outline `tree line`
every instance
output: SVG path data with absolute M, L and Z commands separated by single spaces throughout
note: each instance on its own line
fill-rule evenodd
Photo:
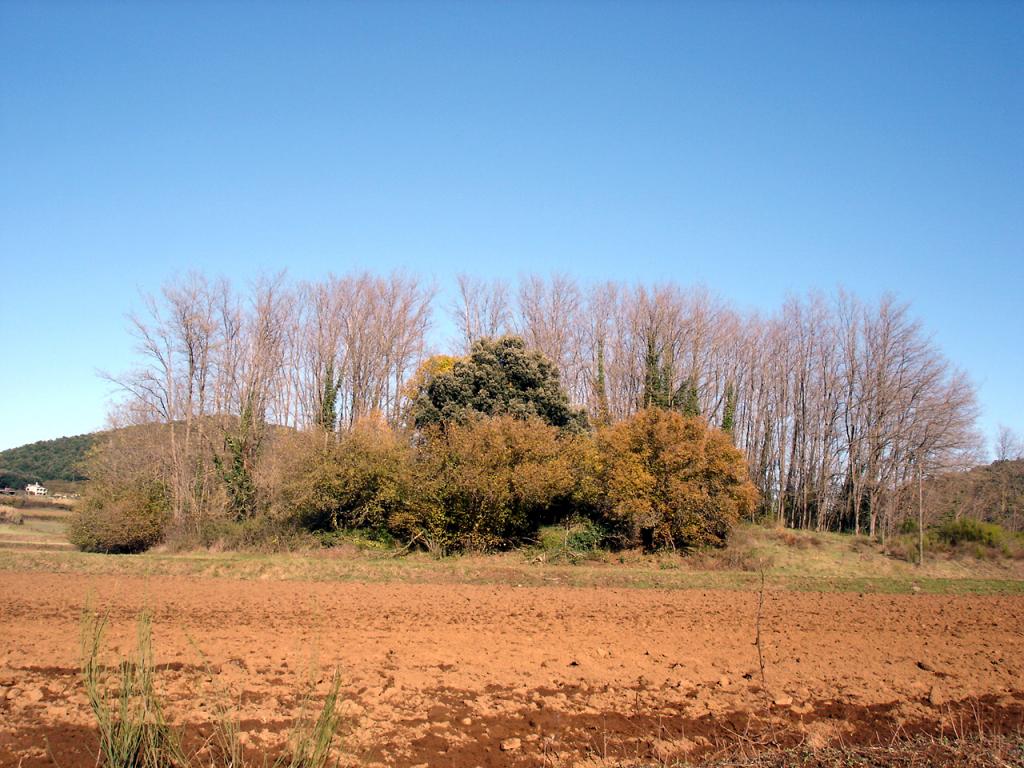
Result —
M 581 283 L 565 276 L 523 278 L 518 285 L 460 275 L 454 300 L 439 308 L 437 287 L 413 275 L 356 273 L 291 284 L 283 275 L 263 278 L 242 292 L 226 281 L 195 274 L 167 284 L 129 321 L 137 343 L 138 368 L 110 377 L 126 394 L 114 414 L 115 424 L 167 424 L 168 484 L 175 519 L 202 520 L 222 493 L 229 510 L 242 515 L 257 503 L 261 456 L 276 430 L 314 431 L 340 439 L 365 417 L 378 417 L 392 429 L 410 428 L 415 403 L 425 426 L 430 419 L 429 385 L 483 340 L 513 334 L 551 363 L 581 431 L 609 428 L 654 408 L 699 418 L 728 435 L 746 458 L 759 501 L 749 514 L 767 516 L 789 526 L 889 535 L 900 522 L 916 479 L 977 461 L 976 396 L 969 378 L 946 359 L 907 307 L 890 296 L 869 303 L 843 291 L 792 298 L 771 315 L 741 311 L 703 289 L 672 284 Z M 431 344 L 440 309 L 446 311 L 458 334 L 446 350 Z

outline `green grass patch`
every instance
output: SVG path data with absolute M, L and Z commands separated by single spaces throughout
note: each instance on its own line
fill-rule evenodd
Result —
M 321 541 L 311 538 L 304 549 L 292 552 L 229 551 L 152 551 L 138 555 L 107 555 L 76 552 L 2 548 L 4 540 L 63 542 L 62 521 L 26 519 L 21 526 L 0 526 L 0 570 L 136 576 L 168 576 L 260 580 L 498 584 L 537 586 L 756 590 L 763 564 L 770 588 L 796 591 L 961 594 L 1019 594 L 1024 592 L 1024 561 L 1012 558 L 977 558 L 939 551 L 927 557 L 924 567 L 892 555 L 887 546 L 862 536 L 796 531 L 747 525 L 737 527 L 727 548 L 702 550 L 685 556 L 675 553 L 646 554 L 639 551 L 609 552 L 598 547 L 602 532 L 586 522 L 541 528 L 535 542 L 521 549 L 499 554 L 438 557 L 422 552 L 406 552 L 393 543 L 363 535 L 333 534 Z
M 526 559 L 521 552 L 501 555 L 436 558 L 421 553 L 400 557 L 364 551 L 336 554 L 332 552 L 277 554 L 221 553 L 146 554 L 130 556 L 99 555 L 76 552 L 40 552 L 0 549 L 0 570 L 68 573 L 94 575 L 149 576 L 326 582 L 330 581 L 489 584 L 538 587 L 605 587 L 612 588 L 757 590 L 760 576 L 755 572 L 723 569 L 691 570 L 685 558 L 638 558 L 625 562 L 544 563 Z M 1024 579 L 1006 577 L 953 577 L 916 572 L 879 575 L 800 573 L 769 568 L 766 582 L 772 590 L 904 594 L 1024 594 Z

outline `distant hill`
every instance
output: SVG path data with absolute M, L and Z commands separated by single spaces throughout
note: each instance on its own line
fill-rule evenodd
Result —
M 935 519 L 966 517 L 999 524 L 1010 530 L 1024 530 L 1024 460 L 1008 460 L 975 467 L 967 471 L 943 474 L 926 482 L 924 490 L 925 505 Z
M 0 452 L 0 486 L 22 487 L 30 482 L 65 481 L 79 481 L 87 479 L 82 473 L 78 465 L 98 439 L 102 433 L 93 433 L 42 441 L 10 449 Z

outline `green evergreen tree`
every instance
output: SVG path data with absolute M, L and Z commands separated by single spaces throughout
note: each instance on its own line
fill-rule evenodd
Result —
M 340 379 L 335 379 L 334 364 L 332 360 L 327 363 L 324 379 L 324 386 L 321 396 L 321 409 L 317 420 L 320 427 L 326 431 L 330 432 L 334 431 L 337 423 L 337 397 L 340 387 Z
M 737 406 L 735 386 L 732 381 L 728 381 L 726 386 L 725 395 L 725 401 L 722 424 L 722 431 L 733 437 L 733 431 L 735 423 L 736 406 Z
M 595 381 L 595 386 L 597 405 L 597 417 L 598 423 L 602 426 L 607 426 L 610 422 L 610 411 L 607 394 L 604 354 L 604 343 L 603 339 L 599 339 L 597 345 L 597 369 Z
M 481 339 L 474 343 L 470 355 L 455 362 L 450 371 L 438 373 L 415 396 L 410 412 L 413 423 L 419 429 L 433 424 L 465 421 L 475 413 L 490 416 L 507 414 L 519 419 L 538 417 L 548 424 L 571 431 L 584 430 L 587 425 L 586 413 L 571 407 L 567 395 L 561 385 L 557 369 L 552 362 L 539 352 L 527 349 L 525 342 L 517 336 L 506 336 L 496 339 Z
M 673 366 L 670 358 L 666 357 L 661 367 L 660 390 L 662 401 L 662 407 L 669 409 L 673 408 L 675 401 L 675 394 L 672 389 L 672 372 Z
M 645 376 L 644 387 L 641 404 L 643 408 L 653 407 L 668 408 L 672 399 L 668 390 L 664 369 L 661 362 L 661 354 L 657 347 L 656 340 L 653 334 L 648 336 L 645 358 Z
M 676 392 L 674 397 L 675 405 L 675 409 L 684 415 L 692 417 L 700 416 L 700 409 L 699 396 L 696 377 L 692 374 L 682 383 Z
M 236 520 L 242 520 L 252 516 L 257 512 L 258 492 L 254 474 L 255 465 L 262 447 L 266 423 L 253 404 L 253 397 L 250 393 L 246 400 L 236 424 L 226 428 L 224 435 L 224 455 L 215 454 L 213 460 L 227 491 L 228 509 Z

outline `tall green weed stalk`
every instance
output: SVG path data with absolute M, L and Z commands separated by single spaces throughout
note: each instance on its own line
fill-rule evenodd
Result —
M 182 732 L 170 724 L 156 690 L 152 645 L 151 616 L 143 612 L 138 621 L 136 651 L 113 667 L 105 667 L 100 660 L 106 624 L 105 619 L 87 610 L 82 622 L 82 669 L 83 685 L 99 731 L 99 748 L 96 762 L 97 768 L 302 768 L 328 768 L 342 718 L 337 710 L 340 692 L 340 677 L 336 671 L 322 707 L 317 710 L 311 689 L 303 698 L 301 712 L 289 735 L 287 750 L 272 762 L 266 756 L 258 763 L 249 763 L 242 748 L 238 715 L 222 695 L 216 698 L 211 709 L 216 719 L 212 732 L 199 750 L 190 754 L 182 747 Z
M 84 688 L 99 731 L 100 744 L 97 765 L 106 768 L 169 768 L 189 765 L 182 749 L 179 733 L 168 724 L 155 689 L 150 616 L 144 612 L 139 619 L 137 629 L 137 648 L 135 654 L 121 660 L 113 670 L 104 667 L 100 659 L 106 620 L 88 612 L 83 620 L 82 637 L 82 672 Z

